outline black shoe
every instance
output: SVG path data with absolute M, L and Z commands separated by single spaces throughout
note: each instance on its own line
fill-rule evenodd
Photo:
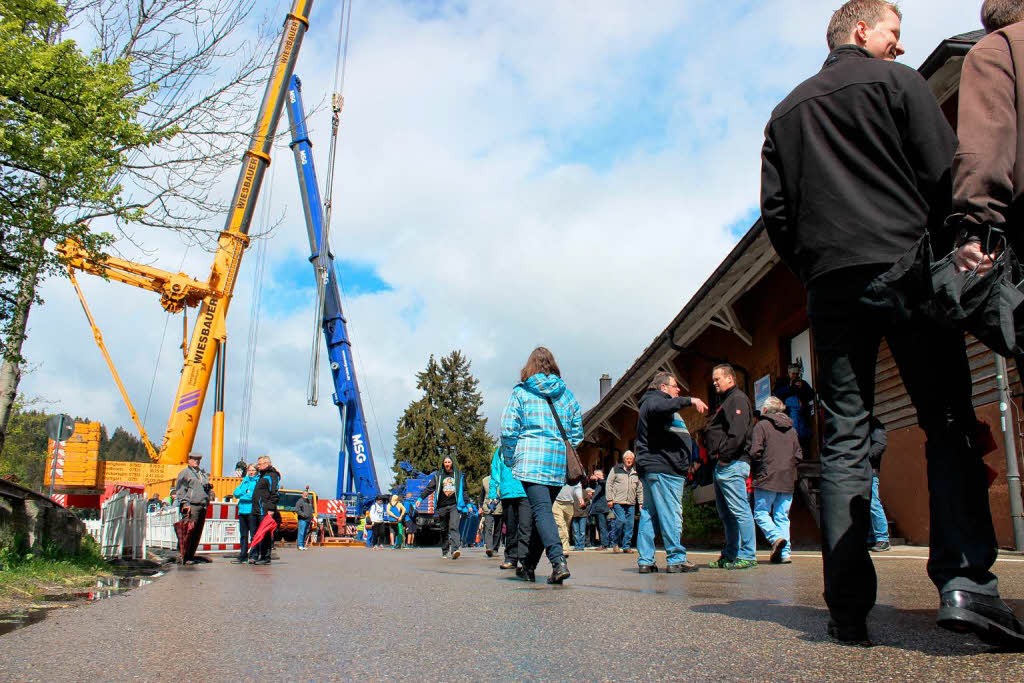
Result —
M 231 560 L 230 563 L 233 564 L 244 564 L 247 562 L 246 558 L 239 558 L 235 557 L 237 558 Z
M 252 563 L 255 565 L 269 565 L 271 564 L 271 560 L 269 559 L 259 559 Z
M 891 550 L 891 546 L 889 542 L 878 542 L 870 547 L 869 550 L 872 552 L 887 552 Z
M 486 552 L 485 553 L 488 558 L 490 558 L 494 556 L 494 551 L 488 549 L 484 551 Z
M 512 569 L 516 569 L 518 563 L 510 561 L 507 561 L 499 565 L 499 569 L 505 570 Z
M 1016 651 L 1024 651 L 1024 621 L 1016 617 L 1012 609 L 997 596 L 990 596 L 958 590 L 942 593 L 937 618 L 937 624 L 944 629 L 960 633 L 972 633 L 989 645 Z
M 667 573 L 689 573 L 698 571 L 698 566 L 694 563 L 688 560 L 681 563 L 669 564 L 664 571 Z
M 535 582 L 535 570 L 531 569 L 527 569 L 522 566 L 518 566 L 515 571 L 516 576 L 528 582 Z
M 830 619 L 827 630 L 828 635 L 831 639 L 840 644 L 863 647 L 872 647 L 865 623 L 861 623 L 852 625 L 842 625 Z
M 770 556 L 770 563 L 781 563 L 783 549 L 784 550 L 789 542 L 784 538 L 779 538 L 772 544 L 772 548 Z
M 655 564 L 650 565 L 639 565 L 638 570 L 640 574 L 657 573 L 659 572 L 659 567 Z
M 565 562 L 560 562 L 562 563 L 555 564 L 552 569 L 552 574 L 548 577 L 547 582 L 549 584 L 561 585 L 565 579 L 569 578 L 571 575 Z

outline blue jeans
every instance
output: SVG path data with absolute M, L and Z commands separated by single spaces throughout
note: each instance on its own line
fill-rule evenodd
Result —
M 613 523 L 611 535 L 611 544 L 620 546 L 624 549 L 630 549 L 632 542 L 633 530 L 635 511 L 635 505 L 625 505 L 616 503 L 612 506 L 615 518 Z
M 754 488 L 754 508 L 753 515 L 757 525 L 761 529 L 769 543 L 773 544 L 780 538 L 784 538 L 787 543 L 781 554 L 783 559 L 789 558 L 791 553 L 790 538 L 790 527 L 789 514 L 793 498 L 793 493 L 782 493 Z
M 586 536 L 587 518 L 585 517 L 574 517 L 572 521 L 572 530 L 573 546 L 577 548 L 584 548 Z
M 682 520 L 682 498 L 685 481 L 683 477 L 666 474 L 648 474 L 641 476 L 644 493 L 637 538 L 638 566 L 649 566 L 655 564 L 655 537 L 654 524 L 658 526 L 667 555 L 667 565 L 681 564 L 686 561 L 686 549 L 681 542 Z
M 725 530 L 726 545 L 721 555 L 728 560 L 756 560 L 755 528 L 746 488 L 746 480 L 750 473 L 750 464 L 738 459 L 727 465 L 716 464 L 714 475 L 714 488 L 716 496 L 716 505 Z
M 535 571 L 541 555 L 545 551 L 552 566 L 565 562 L 564 552 L 552 511 L 552 505 L 561 487 L 529 482 L 522 482 L 532 513 L 533 527 L 527 554 L 522 566 Z
M 297 548 L 304 548 L 307 531 L 309 527 L 310 520 L 298 519 L 297 542 Z
M 890 540 L 888 522 L 879 495 L 879 479 L 877 474 L 873 474 L 872 483 L 870 509 L 871 525 L 871 529 L 868 536 L 868 543 L 871 544 L 886 542 L 887 544 Z

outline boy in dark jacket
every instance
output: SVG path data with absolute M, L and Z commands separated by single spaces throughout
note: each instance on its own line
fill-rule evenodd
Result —
M 750 508 L 746 485 L 750 473 L 749 438 L 751 427 L 751 406 L 748 398 L 736 385 L 736 371 L 727 363 L 713 368 L 713 383 L 720 399 L 720 405 L 709 422 L 706 433 L 708 447 L 711 457 L 717 459 L 714 474 L 714 481 L 717 509 L 724 526 L 726 545 L 720 557 L 708 565 L 712 569 L 748 569 L 756 567 L 755 527 Z
M 792 419 L 786 414 L 786 405 L 777 397 L 773 396 L 766 399 L 761 409 L 761 418 L 753 428 L 750 452 L 751 459 L 757 470 L 754 479 L 754 519 L 772 547 L 770 561 L 774 563 L 790 563 L 790 531 L 789 516 L 797 473 L 797 465 L 802 459 L 802 452 Z
M 1019 640 L 1024 627 L 999 598 L 997 580 L 991 570 L 997 551 L 981 450 L 973 438 L 978 425 L 971 399 L 971 375 L 962 332 L 925 316 L 927 291 L 926 230 L 934 253 L 947 253 L 954 244 L 942 226 L 951 209 L 951 169 L 956 139 L 926 82 L 917 71 L 893 62 L 902 53 L 900 12 L 895 5 L 877 0 L 850 0 L 834 13 L 827 32 L 830 52 L 820 72 L 801 84 L 775 109 L 766 128 L 762 159 L 762 216 L 768 235 L 783 260 L 796 272 L 808 291 L 808 312 L 815 345 L 818 393 L 824 410 L 826 441 L 822 454 L 822 519 L 825 596 L 831 615 L 828 634 L 840 641 L 867 642 L 866 618 L 875 601 L 877 581 L 867 546 L 871 484 L 869 415 L 874 405 L 876 357 L 881 338 L 885 336 L 925 433 L 930 505 L 930 554 L 927 570 L 940 595 L 939 625 L 957 631 L 971 631 L 990 641 L 1003 632 Z
M 658 524 L 667 556 L 667 573 L 675 573 L 697 571 L 696 564 L 687 560 L 685 547 L 681 544 L 682 520 L 682 495 L 691 455 L 692 441 L 684 423 L 675 413 L 691 405 L 703 414 L 708 408 L 700 399 L 680 396 L 681 388 L 675 377 L 664 370 L 654 376 L 647 391 L 640 399 L 635 448 L 636 462 L 643 489 L 643 500 L 637 535 L 638 569 L 640 573 L 655 573 L 659 570 L 655 563 L 654 524 Z
M 417 508 L 420 501 L 433 493 L 435 494 L 435 517 L 440 525 L 442 537 L 441 551 L 443 557 L 454 560 L 461 556 L 460 545 L 461 540 L 460 531 L 461 513 L 466 510 L 463 494 L 464 475 L 457 469 L 452 456 L 445 456 L 440 467 L 420 493 L 416 504 Z

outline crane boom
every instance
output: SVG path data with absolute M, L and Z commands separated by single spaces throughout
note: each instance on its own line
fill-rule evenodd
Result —
M 248 234 L 279 121 L 289 82 L 303 38 L 309 25 L 308 17 L 314 0 L 294 0 L 285 21 L 282 35 L 233 195 L 224 229 L 221 233 L 208 280 L 204 284 L 181 274 L 176 275 L 124 261 L 90 257 L 72 249 L 74 245 L 63 246 L 70 255 L 69 266 L 162 293 L 164 308 L 172 310 L 201 302 L 201 308 L 189 342 L 179 384 L 157 461 L 162 464 L 184 464 L 193 446 L 210 380 L 226 339 L 226 316 L 240 269 L 242 257 L 249 243 Z M 213 462 L 214 474 L 220 475 L 220 463 Z
M 352 360 L 351 348 L 330 246 L 321 242 L 325 219 L 301 95 L 301 81 L 293 74 L 288 91 L 288 113 L 292 137 L 290 145 L 294 154 L 297 169 L 311 255 L 310 260 L 315 265 L 322 249 L 327 252 L 327 282 L 321 325 L 326 343 L 335 391 L 333 399 L 339 410 L 342 427 L 342 434 L 337 477 L 337 498 L 356 492 L 367 506 L 380 492 L 355 370 Z

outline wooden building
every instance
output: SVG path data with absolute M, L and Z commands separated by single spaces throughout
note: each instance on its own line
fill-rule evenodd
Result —
M 814 384 L 813 342 L 806 311 L 806 294 L 795 275 L 781 263 L 769 241 L 761 221 L 757 221 L 694 296 L 613 385 L 603 379 L 600 401 L 585 414 L 584 429 L 587 436 L 580 452 L 587 466 L 608 469 L 633 443 L 636 425 L 638 401 L 654 374 L 661 369 L 672 371 L 684 386 L 684 393 L 701 398 L 713 407 L 715 395 L 710 383 L 712 366 L 728 361 L 738 370 L 739 386 L 754 400 L 756 383 L 763 388 L 766 377 L 773 387 L 791 362 L 802 362 L 805 378 Z M 880 474 L 880 495 L 892 524 L 892 534 L 914 544 L 928 545 L 929 528 L 924 436 L 887 347 L 883 341 L 877 360 L 875 412 L 889 430 L 889 445 Z M 974 381 L 974 402 L 980 419 L 989 424 L 999 448 L 984 459 L 998 474 L 989 492 L 999 544 L 1012 548 L 1005 456 L 1002 445 L 994 354 L 968 336 L 969 355 Z M 955 128 L 960 68 L 968 49 L 985 34 L 979 31 L 944 40 L 919 69 Z M 818 452 L 820 448 L 820 412 L 815 409 L 812 441 L 791 515 L 794 544 L 818 543 L 817 506 Z M 705 427 L 705 418 L 690 408 L 681 414 L 692 433 Z M 1018 406 L 1021 388 L 1015 371 L 1010 374 Z M 1021 426 L 1018 421 L 1011 425 L 1019 445 Z

